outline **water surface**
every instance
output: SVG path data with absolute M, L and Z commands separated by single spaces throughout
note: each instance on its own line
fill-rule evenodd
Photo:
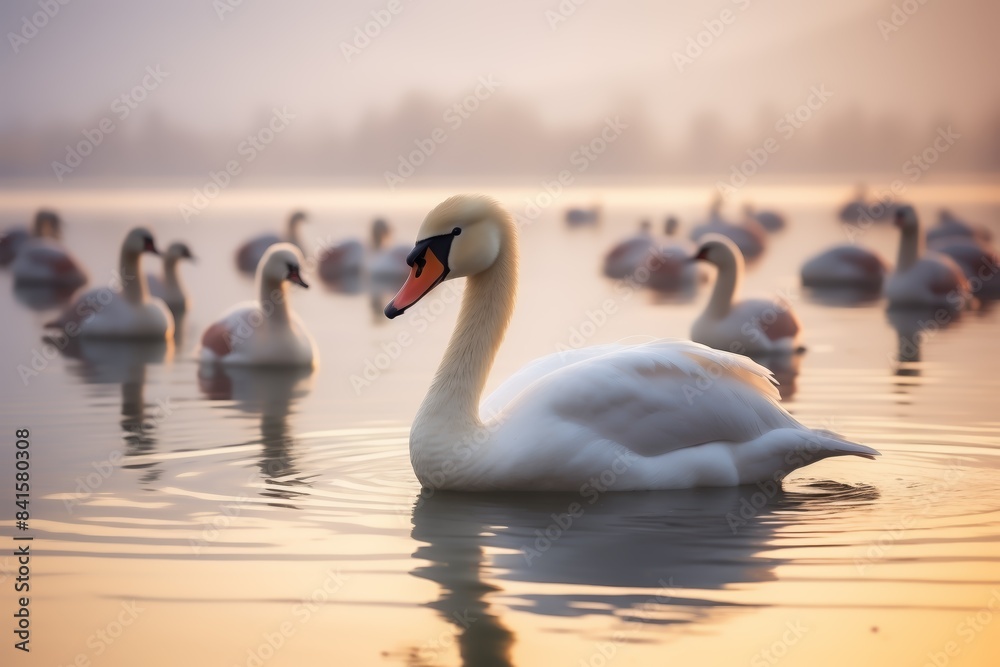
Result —
M 780 374 L 787 407 L 807 425 L 833 429 L 884 452 L 878 461 L 831 459 L 794 473 L 782 487 L 602 495 L 594 502 L 575 496 L 421 494 L 408 464 L 407 429 L 446 344 L 457 313 L 457 298 L 432 298 L 391 323 L 379 313 L 389 294 L 322 285 L 292 292 L 293 304 L 318 340 L 322 362 L 316 373 L 200 373 L 192 353 L 201 330 L 230 304 L 253 296 L 252 282 L 234 271 L 231 251 L 247 235 L 275 226 L 298 200 L 288 194 L 212 209 L 188 226 L 161 200 L 63 206 L 68 241 L 91 271 L 92 284 L 108 283 L 124 230 L 138 221 L 152 225 L 162 246 L 177 238 L 189 242 L 200 262 L 182 269 L 195 301 L 174 345 L 82 344 L 47 359 L 39 327 L 54 314 L 45 294 L 14 292 L 8 273 L 1 273 L 3 434 L 29 427 L 32 442 L 33 632 L 30 664 L 159 665 L 452 665 L 869 664 L 994 664 L 1000 649 L 1000 356 L 995 353 L 1000 311 L 987 307 L 926 330 L 929 314 L 888 315 L 880 300 L 837 306 L 797 288 L 797 268 L 812 252 L 846 239 L 827 202 L 793 190 L 786 200 L 791 224 L 748 275 L 744 293 L 788 297 L 805 323 L 808 354 Z M 601 278 L 599 256 L 642 217 L 679 213 L 687 231 L 705 193 L 677 197 L 614 197 L 602 229 L 569 232 L 553 207 L 525 229 L 519 306 L 488 389 L 525 363 L 564 346 L 605 343 L 633 336 L 685 337 L 709 292 L 671 300 Z M 316 199 L 305 246 L 364 233 L 371 214 L 387 214 L 402 240 L 411 240 L 427 205 Z M 999 210 L 956 191 L 936 190 L 919 204 L 926 218 L 945 202 L 975 220 L 997 221 Z M 896 230 L 879 225 L 863 232 L 861 241 L 895 259 Z M 14 562 L 0 556 L 6 594 Z M 15 223 L 25 204 L 19 199 L 3 218 Z M 575 502 L 584 508 L 569 524 L 566 515 Z M 17 366 L 38 370 L 23 380 Z M 599 316 L 609 298 L 615 312 Z

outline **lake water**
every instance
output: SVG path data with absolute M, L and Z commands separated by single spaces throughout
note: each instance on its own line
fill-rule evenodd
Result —
M 390 323 L 379 312 L 389 294 L 335 292 L 310 275 L 311 289 L 292 292 L 292 303 L 319 343 L 322 364 L 311 376 L 251 373 L 201 378 L 192 353 L 201 331 L 232 303 L 254 297 L 252 281 L 235 272 L 232 251 L 247 235 L 280 226 L 287 211 L 301 204 L 313 213 L 305 234 L 307 252 L 320 240 L 366 235 L 371 216 L 384 213 L 397 229 L 397 240 L 408 243 L 437 193 L 407 199 L 283 192 L 229 199 L 185 225 L 172 195 L 108 194 L 51 200 L 64 215 L 67 242 L 91 271 L 92 285 L 109 282 L 123 232 L 135 222 L 152 225 L 161 246 L 185 239 L 199 260 L 181 268 L 195 302 L 175 346 L 84 345 L 47 361 L 40 326 L 57 311 L 41 307 L 38 294 L 15 293 L 8 272 L 0 273 L 1 349 L 3 521 L 10 527 L 15 429 L 30 429 L 32 570 L 30 657 L 10 649 L 16 561 L 5 546 L 0 562 L 4 601 L 4 664 L 160 666 L 489 665 L 996 665 L 1000 647 L 1000 309 L 986 307 L 919 334 L 923 314 L 889 317 L 882 302 L 831 306 L 798 289 L 798 269 L 805 257 L 846 237 L 833 212 L 842 190 L 787 188 L 765 200 L 787 212 L 791 223 L 748 274 L 743 294 L 786 296 L 804 321 L 807 354 L 781 377 L 787 408 L 806 425 L 829 428 L 881 450 L 880 460 L 834 459 L 796 471 L 780 489 L 758 487 L 666 493 L 604 494 L 568 526 L 563 515 L 579 495 L 421 495 L 407 460 L 408 427 L 452 331 L 458 300 L 442 299 Z M 594 195 L 566 196 L 525 229 L 519 305 L 488 390 L 528 361 L 565 345 L 596 344 L 637 336 L 685 337 L 708 295 L 707 287 L 688 302 L 625 289 L 599 275 L 600 256 L 642 218 L 680 214 L 683 234 L 704 209 L 705 190 L 604 193 L 606 221 L 599 230 L 567 230 L 556 210 Z M 925 225 L 943 203 L 1000 233 L 997 192 L 954 187 L 914 192 Z M 863 232 L 860 241 L 895 260 L 896 229 L 879 225 Z M 21 222 L 40 200 L 9 193 L 0 212 L 5 223 Z M 38 373 L 23 380 L 16 367 L 31 366 L 36 350 Z M 504 190 L 513 209 L 523 211 L 523 195 Z M 611 316 L 594 315 L 608 298 L 616 303 Z

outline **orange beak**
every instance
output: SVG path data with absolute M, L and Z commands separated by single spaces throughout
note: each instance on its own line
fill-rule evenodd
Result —
M 418 301 L 444 280 L 448 272 L 444 263 L 436 256 L 431 248 L 427 249 L 413 264 L 410 273 L 403 285 L 395 296 L 384 309 L 385 315 L 390 319 L 395 318 Z

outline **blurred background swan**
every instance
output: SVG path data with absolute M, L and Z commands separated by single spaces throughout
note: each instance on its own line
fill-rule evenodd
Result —
M 900 307 L 941 307 L 959 310 L 969 305 L 971 298 L 968 281 L 961 269 L 950 257 L 934 252 L 925 252 L 924 239 L 920 232 L 917 215 L 912 206 L 904 205 L 896 208 L 894 216 L 895 224 L 900 231 L 899 249 L 895 268 L 885 283 L 885 294 L 891 306 Z
M 279 243 L 269 247 L 260 261 L 256 278 L 256 289 L 259 296 L 256 301 L 235 305 L 204 331 L 198 356 L 202 363 L 244 366 L 299 366 L 311 368 L 317 361 L 316 344 L 300 317 L 291 309 L 287 287 L 288 282 L 308 289 L 301 273 L 303 258 L 297 247 L 287 243 Z
M 61 220 L 56 212 L 43 209 L 36 213 L 31 227 L 17 226 L 7 229 L 0 237 L 0 266 L 6 266 L 13 262 L 18 252 L 25 242 L 33 238 L 47 238 L 57 241 L 62 239 Z
M 161 299 L 150 296 L 145 275 L 141 268 L 141 258 L 144 253 L 159 254 L 152 233 L 144 227 L 135 227 L 122 240 L 117 276 L 107 287 L 96 287 L 78 295 L 59 317 L 46 324 L 46 327 L 60 329 L 72 336 L 108 338 L 157 339 L 169 338 L 173 335 L 174 323 L 171 313 Z
M 723 217 L 721 210 L 724 203 L 722 197 L 716 197 L 713 201 L 706 221 L 694 227 L 691 232 L 690 237 L 694 242 L 700 244 L 706 235 L 715 234 L 728 238 L 739 250 L 745 260 L 750 261 L 756 260 L 765 250 L 767 246 L 767 234 L 765 230 L 755 219 L 747 218 L 739 223 L 729 221 Z
M 255 273 L 261 259 L 268 248 L 275 244 L 283 242 L 290 243 L 301 250 L 303 246 L 300 240 L 300 225 L 308 220 L 306 213 L 297 210 L 289 215 L 283 235 L 272 233 L 264 233 L 254 237 L 244 243 L 236 251 L 236 263 L 240 271 L 250 274 Z
M 174 242 L 169 245 L 162 256 L 162 274 L 147 273 L 147 282 L 151 296 L 162 299 L 176 319 L 185 314 L 188 309 L 189 299 L 185 286 L 180 277 L 178 266 L 181 260 L 195 261 L 194 256 L 188 246 L 182 242 Z

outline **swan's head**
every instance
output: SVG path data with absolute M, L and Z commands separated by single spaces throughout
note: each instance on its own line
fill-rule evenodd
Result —
M 53 211 L 44 209 L 37 212 L 34 220 L 33 229 L 34 236 L 39 237 L 57 239 L 61 238 L 61 221 L 57 213 Z
M 294 211 L 289 217 L 289 225 L 294 226 L 307 221 L 307 214 L 302 211 Z
M 182 242 L 174 242 L 168 247 L 163 256 L 166 261 L 171 261 L 176 262 L 181 259 L 185 259 L 193 261 L 195 259 L 188 246 Z
M 124 252 L 138 256 L 143 253 L 148 252 L 153 254 L 160 255 L 159 251 L 156 247 L 153 235 L 146 227 L 135 227 L 126 236 L 122 246 L 123 253 Z
M 421 226 L 417 236 L 418 241 L 406 260 L 411 270 L 403 286 L 385 309 L 386 316 L 391 319 L 401 314 L 446 279 L 471 276 L 488 270 L 498 258 L 504 233 L 504 224 L 510 224 L 509 215 L 493 200 L 485 196 L 463 195 L 453 197 L 440 204 L 428 214 Z
M 644 235 L 650 235 L 652 227 L 651 222 L 647 219 L 643 219 L 640 223 L 640 233 Z
M 705 261 L 719 268 L 732 267 L 742 263 L 742 254 L 736 245 L 728 238 L 719 234 L 708 234 L 703 236 L 699 248 L 691 258 L 692 261 Z
M 669 216 L 665 222 L 664 229 L 666 236 L 672 236 L 676 233 L 679 224 L 677 218 L 673 216 Z
M 388 223 L 383 218 L 378 218 L 373 221 L 371 229 L 372 241 L 372 246 L 378 249 L 382 247 L 391 234 L 391 229 Z
M 264 281 L 279 284 L 286 281 L 308 288 L 308 284 L 301 278 L 301 267 L 303 263 L 303 257 L 300 250 L 295 246 L 289 243 L 278 243 L 269 247 L 261 259 L 257 269 L 258 281 Z
M 918 231 L 918 219 L 915 211 L 911 205 L 899 205 L 895 211 L 894 222 L 895 226 L 901 229 L 905 233 Z

